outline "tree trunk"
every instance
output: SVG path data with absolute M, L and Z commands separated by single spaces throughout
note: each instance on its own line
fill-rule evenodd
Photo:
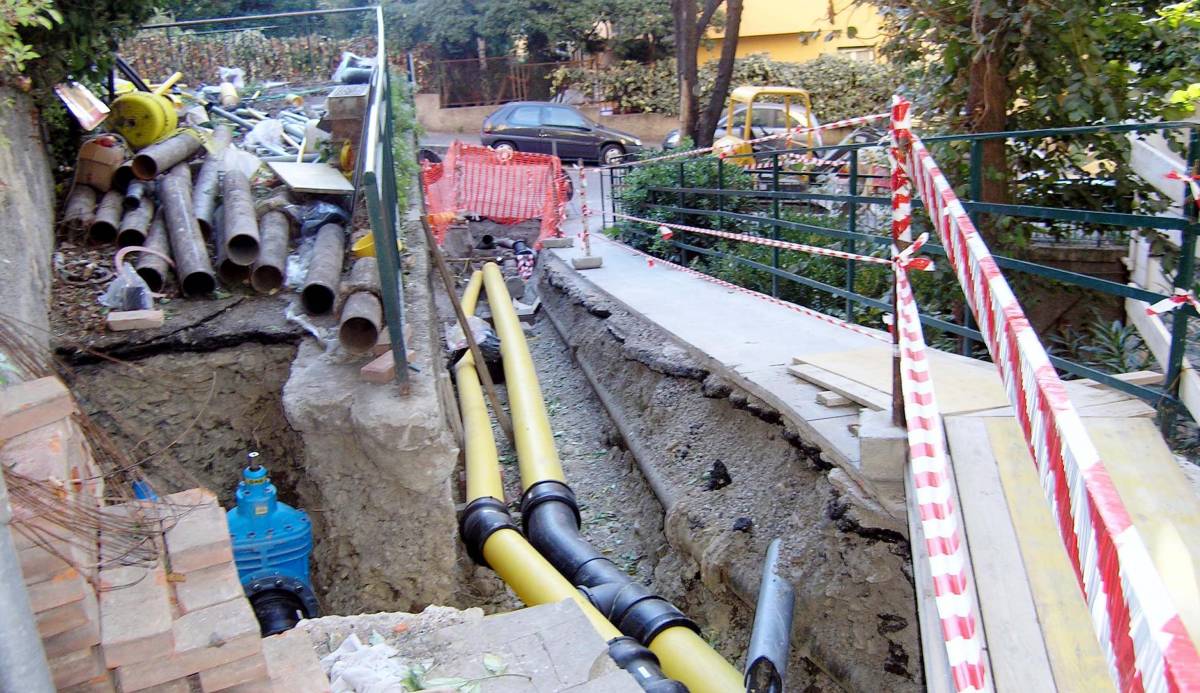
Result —
M 1002 50 L 999 46 L 1001 37 L 994 34 L 996 20 L 976 14 L 973 24 L 976 33 L 984 42 L 983 48 L 977 52 L 970 66 L 967 102 L 968 131 L 976 132 L 1005 131 L 1010 97 L 1008 85 L 1008 67 Z M 982 145 L 981 202 L 1010 203 L 1009 176 L 1005 139 L 985 140 Z M 998 248 L 998 229 L 990 215 L 979 215 L 979 230 L 988 244 L 994 248 Z
M 481 72 L 486 72 L 487 66 L 487 46 L 485 38 L 481 36 L 476 36 L 476 44 L 479 66 Z
M 679 85 L 680 105 L 680 132 L 695 139 L 697 120 L 697 108 L 698 76 L 696 52 L 697 46 L 696 20 L 697 16 L 697 8 L 695 0 L 671 0 L 671 9 L 674 21 L 677 76 Z
M 700 115 L 696 140 L 696 146 L 708 146 L 712 145 L 715 128 L 724 108 L 733 73 L 744 0 L 726 0 L 726 23 L 716 81 L 706 107 Z

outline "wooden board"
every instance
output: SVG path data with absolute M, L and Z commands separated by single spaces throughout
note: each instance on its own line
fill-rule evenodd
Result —
M 814 384 L 826 390 L 834 392 L 850 400 L 877 411 L 890 409 L 892 402 L 890 392 L 885 393 L 856 381 L 816 366 L 805 364 L 788 366 L 788 372 L 797 377 Z
M 297 192 L 320 194 L 349 194 L 354 192 L 354 187 L 341 173 L 327 163 L 268 162 L 268 164 L 290 189 Z
M 1016 533 L 1011 521 L 995 458 L 992 452 L 984 418 L 959 416 L 945 419 L 946 431 L 952 455 L 951 465 L 959 492 L 966 536 L 972 562 L 992 671 L 997 691 L 1046 691 L 1054 689 L 1054 680 Z
M 1002 484 L 1008 513 L 1020 547 L 1020 554 L 1043 634 L 1045 651 L 1059 691 L 1101 691 L 1114 689 L 1102 652 L 1094 634 L 1086 605 L 1057 528 L 1041 490 L 1038 474 L 1018 425 L 1013 418 L 988 417 L 983 420 L 991 450 Z M 971 453 L 955 447 L 956 440 L 952 440 L 951 453 L 957 461 Z
M 909 512 L 908 519 L 912 564 L 923 667 L 925 674 L 925 690 L 929 693 L 951 693 L 956 689 L 948 674 L 949 665 L 940 618 L 937 611 L 927 547 L 918 513 Z M 912 498 L 916 497 L 911 474 L 907 468 L 904 476 L 906 497 Z
M 1163 440 L 1153 421 L 1147 418 L 1117 419 L 1094 418 L 1085 420 L 1086 427 L 1115 485 L 1148 549 L 1193 641 L 1200 636 L 1200 502 L 1196 493 Z
M 930 367 L 939 408 L 946 415 L 996 408 L 1007 405 L 1009 401 L 993 365 L 932 350 L 928 350 L 931 360 Z M 807 354 L 796 358 L 797 362 L 814 366 L 852 380 L 884 394 L 890 403 L 892 376 L 892 360 L 890 347 L 880 346 L 848 351 Z

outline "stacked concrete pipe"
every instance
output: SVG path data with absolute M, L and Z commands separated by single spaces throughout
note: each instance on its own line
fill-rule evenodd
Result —
M 382 325 L 382 307 L 379 294 L 380 290 L 377 262 L 375 257 L 364 257 L 356 260 L 347 279 L 341 286 L 341 291 L 345 298 L 342 305 L 338 334 L 339 342 L 346 351 L 356 354 L 366 353 L 377 343 Z

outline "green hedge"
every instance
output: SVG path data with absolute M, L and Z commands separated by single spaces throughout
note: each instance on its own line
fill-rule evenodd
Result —
M 825 122 L 876 112 L 885 107 L 899 85 L 898 71 L 888 65 L 858 61 L 834 56 L 824 56 L 802 63 L 773 61 L 764 55 L 757 54 L 738 59 L 735 64 L 733 85 L 793 86 L 806 89 L 811 93 L 815 114 Z M 674 61 L 665 60 L 650 64 L 627 61 L 599 70 L 560 68 L 552 77 L 555 90 L 571 87 L 599 100 L 615 102 L 620 113 L 649 112 L 678 114 L 679 101 Z M 699 69 L 702 104 L 715 82 L 716 62 L 708 62 Z

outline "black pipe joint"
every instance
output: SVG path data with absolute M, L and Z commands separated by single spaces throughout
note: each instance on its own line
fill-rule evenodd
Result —
M 611 582 L 592 587 L 582 586 L 578 588 L 599 611 L 623 633 L 632 637 L 647 647 L 659 633 L 668 628 L 679 626 L 688 628 L 699 634 L 700 630 L 697 624 L 668 601 L 654 594 L 641 584 L 631 581 L 627 582 Z
M 653 693 L 688 693 L 688 689 L 684 684 L 669 678 L 662 672 L 659 661 L 655 654 L 632 638 L 623 635 L 608 642 L 609 654 L 612 660 L 622 669 L 634 677 L 643 690 Z
M 534 509 L 543 503 L 550 501 L 560 502 L 569 507 L 574 515 L 576 531 L 581 527 L 581 517 L 578 505 L 573 491 L 564 483 L 553 480 L 543 480 L 531 486 L 523 493 L 521 501 L 521 511 L 522 517 L 527 525 Z
M 517 529 L 510 516 L 506 505 L 501 501 L 491 497 L 482 497 L 471 501 L 464 509 L 460 518 L 460 534 L 469 556 L 479 565 L 489 567 L 483 555 L 483 547 L 489 537 L 495 532 L 501 529 Z

